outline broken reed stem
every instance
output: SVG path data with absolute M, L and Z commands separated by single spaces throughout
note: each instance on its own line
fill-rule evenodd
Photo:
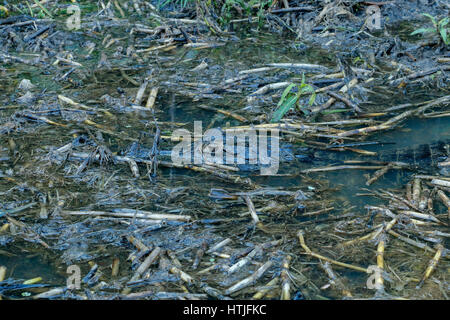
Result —
M 159 256 L 161 252 L 162 251 L 160 247 L 156 247 L 150 254 L 141 264 L 138 268 L 135 273 L 131 279 L 131 282 L 138 280 L 141 276 L 145 273 L 152 263 L 154 263 Z
M 425 272 L 423 277 L 419 283 L 416 288 L 421 288 L 424 282 L 428 279 L 431 274 L 435 269 L 442 255 L 444 248 L 440 243 L 439 245 L 438 243 L 436 252 L 434 256 L 430 261 L 428 266 Z
M 366 273 L 368 273 L 368 272 L 367 268 L 363 268 L 361 267 L 348 264 L 337 261 L 321 255 L 313 252 L 309 249 L 305 242 L 304 238 L 304 234 L 302 230 L 300 230 L 297 234 L 300 244 L 305 251 L 305 253 L 321 260 L 327 261 L 333 264 L 335 264 L 342 267 L 347 268 Z
M 129 212 L 115 212 L 93 211 L 62 211 L 63 214 L 71 215 L 86 216 L 110 216 L 124 218 L 130 218 L 145 219 L 158 220 L 181 221 L 190 221 L 191 217 L 186 215 L 164 214 L 157 214 L 145 211 L 129 209 Z
M 386 173 L 388 172 L 388 170 L 392 168 L 392 165 L 390 164 L 376 171 L 373 175 L 366 183 L 367 186 L 369 186 L 379 179 L 381 177 Z
M 263 289 L 262 289 L 253 295 L 252 299 L 257 300 L 262 299 L 267 293 L 273 289 L 273 287 L 277 285 L 279 281 L 279 277 L 275 277 L 266 284 Z
M 284 259 L 282 265 L 282 270 L 280 276 L 282 280 L 282 284 L 281 295 L 280 300 L 291 300 L 290 293 L 290 287 L 289 268 L 290 262 L 293 258 L 289 255 L 287 255 Z
M 381 169 L 385 167 L 383 166 L 368 166 L 348 165 L 341 165 L 339 166 L 332 166 L 315 168 L 307 169 L 301 171 L 302 173 L 321 172 L 333 171 L 344 170 L 366 170 Z
M 332 268 L 330 263 L 328 262 L 323 263 L 321 262 L 320 264 L 328 276 L 330 280 L 330 283 L 335 285 L 337 288 L 341 290 L 343 295 L 346 297 L 352 297 L 351 293 L 346 287 L 341 280 L 337 277 Z
M 134 100 L 134 104 L 139 105 L 141 105 L 144 94 L 146 89 L 149 82 L 148 79 L 145 79 L 143 83 L 141 85 L 137 92 L 136 96 Z
M 153 109 L 154 109 L 154 105 L 156 100 L 159 88 L 157 87 L 154 88 L 153 87 L 149 95 L 148 99 L 146 103 L 146 108 Z
M 255 224 L 257 224 L 260 222 L 259 217 L 258 217 L 253 203 L 249 195 L 243 195 L 244 199 L 249 209 L 250 214 Z
M 385 242 L 386 244 L 385 238 L 386 236 L 383 232 L 380 236 L 377 248 L 376 256 L 377 258 L 377 264 L 378 270 L 379 270 L 381 274 L 383 270 L 384 272 L 384 258 Z M 379 290 L 383 290 L 384 288 L 384 281 L 382 275 L 375 277 L 375 287 Z
M 238 282 L 234 285 L 229 288 L 225 290 L 225 295 L 229 295 L 236 292 L 241 290 L 251 285 L 252 285 L 263 276 L 268 269 L 273 265 L 273 261 L 270 260 L 265 263 L 257 270 L 250 276 Z
M 450 219 L 450 200 L 446 194 L 441 190 L 439 190 L 438 189 L 437 194 L 443 203 L 447 208 L 448 212 L 448 219 Z

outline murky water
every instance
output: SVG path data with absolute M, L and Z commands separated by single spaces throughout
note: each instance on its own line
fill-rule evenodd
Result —
M 211 176 L 179 169 L 160 168 L 157 177 L 151 181 L 143 174 L 146 170 L 145 166 L 140 167 L 142 178 L 133 180 L 127 166 L 122 164 L 100 167 L 91 164 L 81 175 L 74 175 L 79 163 L 53 163 L 48 156 L 50 152 L 70 142 L 85 129 L 77 120 L 77 114 L 63 115 L 53 120 L 68 125 L 63 128 L 42 123 L 24 123 L 20 129 L 6 136 L 0 136 L 0 177 L 1 210 L 7 210 L 29 203 L 34 199 L 49 197 L 48 211 L 55 210 L 60 200 L 64 210 L 110 210 L 125 207 L 164 213 L 188 213 L 204 219 L 236 219 L 236 212 L 245 213 L 246 207 L 232 203 L 219 205 L 208 197 L 211 188 L 223 188 L 229 191 L 240 191 L 240 186 L 217 180 Z M 450 143 L 450 119 L 445 117 L 433 119 L 410 119 L 399 128 L 370 136 L 366 141 L 377 144 L 365 146 L 365 150 L 377 152 L 377 156 L 364 156 L 349 152 L 323 151 L 287 143 L 282 145 L 290 160 L 282 161 L 279 172 L 288 176 L 263 178 L 245 172 L 260 185 L 305 190 L 318 187 L 314 180 L 323 181 L 322 188 L 328 190 L 325 201 L 339 213 L 350 210 L 362 216 L 366 214 L 364 205 L 375 204 L 380 201 L 367 196 L 362 188 L 375 189 L 401 189 L 414 173 L 435 174 L 435 165 L 443 154 L 443 145 Z M 221 85 L 225 80 L 238 76 L 239 71 L 275 62 L 293 62 L 316 63 L 330 67 L 334 65 L 333 53 L 306 46 L 302 51 L 297 48 L 302 45 L 291 41 L 282 44 L 275 36 L 252 36 L 220 47 L 200 50 L 184 48 L 152 55 L 146 63 L 126 70 L 128 75 L 138 79 L 148 75 L 152 84 L 160 83 L 160 91 L 156 104 L 156 118 L 161 122 L 184 123 L 186 128 L 192 128 L 194 121 L 203 121 L 203 126 L 221 127 L 240 124 L 237 120 L 198 108 L 198 103 L 244 114 L 251 119 L 251 109 L 246 109 L 246 98 L 249 93 L 239 88 L 233 91 L 213 93 L 219 95 L 213 99 L 193 99 L 180 91 L 180 83 L 204 83 L 210 85 Z M 113 257 L 119 257 L 123 265 L 117 280 L 130 274 L 126 259 L 132 248 L 122 240 L 137 228 L 108 218 L 69 218 L 56 215 L 47 220 L 37 218 L 39 205 L 20 213 L 16 218 L 35 225 L 34 230 L 54 246 L 52 251 L 36 244 L 0 234 L 0 265 L 7 266 L 8 276 L 20 279 L 42 277 L 46 285 L 65 286 L 67 266 L 73 263 L 80 264 L 84 274 L 90 269 L 86 261 L 94 261 L 107 271 Z M 107 94 L 116 98 L 122 93 L 125 102 L 137 89 L 124 79 L 117 68 L 128 63 L 125 58 L 109 58 L 113 68 L 89 71 L 97 65 L 99 54 L 96 50 L 91 58 L 80 61 L 85 67 L 73 78 L 79 78 L 82 85 L 63 89 L 68 84 L 54 81 L 54 69 L 3 65 L 0 100 L 5 108 L 0 108 L 0 115 L 4 119 L 29 106 L 15 105 L 16 87 L 21 79 L 26 78 L 36 85 L 40 94 L 32 108 L 36 110 L 57 110 L 55 95 L 61 94 L 83 103 L 102 107 L 101 97 Z M 198 247 L 204 239 L 216 239 L 217 235 L 224 237 L 245 233 L 247 226 L 236 220 L 219 227 L 212 224 L 182 226 L 175 224 L 145 234 L 147 240 L 179 253 L 179 259 L 187 258 L 182 250 L 189 246 Z M 147 112 L 114 109 L 114 118 L 96 115 L 88 117 L 106 129 L 139 141 L 144 147 L 151 148 L 153 130 L 151 113 Z M 342 164 L 346 160 L 367 160 L 404 161 L 417 166 L 415 171 L 392 170 L 370 187 L 365 186 L 368 172 L 361 170 L 346 170 L 334 172 L 302 174 L 301 170 L 322 166 Z M 254 75 L 242 81 L 252 83 L 248 88 L 255 90 L 262 84 L 277 81 L 301 80 L 301 74 L 275 69 L 263 75 Z M 423 101 L 429 98 L 419 91 L 391 94 L 388 101 L 378 98 L 381 105 L 366 107 L 375 110 L 401 103 Z M 121 154 L 130 147 L 131 141 L 106 134 L 102 136 L 113 153 Z M 366 277 L 348 270 L 339 271 L 341 275 L 354 280 L 352 291 L 362 293 Z M 362 254 L 347 258 L 348 262 L 367 266 L 374 263 L 375 254 L 366 251 Z M 304 274 L 324 276 L 316 261 L 299 263 Z M 285 222 L 284 218 L 270 222 L 277 235 L 282 235 Z M 278 100 L 275 96 L 258 106 L 269 113 Z M 187 188 L 179 198 L 168 200 L 167 194 L 179 187 Z M 330 251 L 336 243 L 330 239 L 322 241 L 314 245 Z M 305 288 L 303 294 L 310 298 L 322 296 L 337 298 L 333 293 L 316 294 Z M 162 135 L 169 134 L 179 126 L 169 124 L 162 127 Z M 209 65 L 202 73 L 191 71 L 203 61 Z M 74 52 L 81 55 L 86 54 L 85 49 L 74 44 Z M 418 260 L 416 268 L 423 267 L 428 262 L 428 257 Z M 272 238 L 259 235 L 255 239 L 241 241 L 256 242 Z M 161 149 L 169 152 L 171 145 L 163 140 Z M 225 286 L 238 278 L 234 276 L 220 283 Z M 437 153 L 424 157 L 427 147 Z M 12 138 L 17 148 L 11 151 L 10 142 Z M 317 231 L 327 226 L 317 222 Z M 410 248 L 407 254 L 420 254 Z M 195 232 L 191 235 L 185 229 L 193 228 Z M 213 282 L 214 274 L 204 278 Z M 85 119 L 87 115 L 80 112 L 80 119 Z M 110 55 L 115 51 L 109 48 L 106 53 Z

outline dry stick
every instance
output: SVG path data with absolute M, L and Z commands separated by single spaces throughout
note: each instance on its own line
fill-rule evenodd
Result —
M 335 101 L 336 103 L 336 98 L 334 97 L 332 97 L 324 104 L 318 107 L 314 108 L 311 109 L 311 112 L 319 112 L 326 109 L 331 106 Z M 359 81 L 355 78 L 350 81 L 348 85 L 343 86 L 339 91 L 341 93 L 345 93 L 351 88 L 355 86 L 358 82 Z M 357 109 L 358 109 L 361 111 L 358 107 Z
M 3 266 L 0 266 L 0 282 L 1 282 L 5 280 L 7 268 Z
M 176 275 L 180 277 L 181 280 L 189 284 L 193 283 L 194 281 L 193 277 L 188 274 L 175 266 L 171 266 L 169 270 L 171 273 Z
M 205 252 L 207 248 L 207 243 L 205 240 L 202 244 L 201 248 L 200 248 L 197 250 L 195 259 L 192 266 L 192 269 L 195 270 L 197 269 Z
M 386 243 L 385 237 L 386 237 L 384 233 L 381 234 L 381 235 L 378 243 L 376 256 L 377 258 L 377 267 L 381 274 L 384 269 L 384 259 L 385 241 Z M 375 288 L 378 290 L 383 290 L 384 288 L 384 282 L 383 278 L 380 273 L 379 276 L 375 276 Z
M 417 178 L 415 178 L 413 182 L 412 197 L 412 203 L 415 205 L 417 205 L 419 201 L 421 192 L 421 180 Z
M 324 66 L 315 64 L 295 63 L 271 63 L 266 65 L 270 67 L 282 68 L 301 69 L 303 69 L 309 71 L 315 71 L 320 70 L 324 71 L 328 70 L 328 68 Z
M 165 161 L 159 161 L 158 164 L 165 167 L 189 169 L 197 172 L 201 172 L 211 174 L 219 177 L 225 180 L 227 180 L 233 183 L 240 183 L 246 185 L 251 188 L 255 188 L 257 186 L 248 178 L 243 178 L 238 175 L 233 175 L 206 168 L 193 165 L 183 165 Z M 138 162 L 147 163 L 143 160 L 135 160 Z
M 193 165 L 189 165 L 177 164 L 172 162 L 166 161 L 159 161 L 158 165 L 165 167 L 174 168 L 187 169 L 192 170 L 198 172 L 206 173 L 214 175 L 222 179 L 227 180 L 233 183 L 242 184 L 248 187 L 253 188 L 258 187 L 248 178 L 244 178 L 238 175 L 234 175 L 203 167 Z M 128 162 L 129 159 L 133 160 L 138 163 L 141 163 L 153 165 L 153 162 L 150 160 L 120 156 L 113 156 L 114 161 L 121 163 Z M 89 158 L 91 156 L 87 153 L 83 152 L 73 152 L 71 155 L 74 157 L 84 160 Z M 96 160 L 100 159 L 97 154 L 94 158 Z M 112 132 L 107 131 L 108 134 L 111 134 Z M 136 139 L 128 138 L 135 141 Z
M 245 195 L 243 197 L 249 209 L 250 213 L 251 216 L 255 224 L 257 224 L 260 222 L 259 217 L 258 217 L 253 203 L 250 197 L 251 196 Z
M 48 118 L 42 116 L 38 116 L 31 113 L 25 112 L 20 113 L 20 114 L 22 117 L 34 120 L 38 120 L 48 124 L 57 126 L 62 127 L 67 127 L 67 125 L 58 123 L 48 119 Z
M 120 69 L 120 72 L 123 78 L 129 82 L 136 86 L 139 86 L 140 85 L 139 82 L 138 82 L 126 74 L 124 70 L 122 69 Z
M 315 92 L 316 94 L 329 91 L 334 89 L 338 89 L 344 86 L 345 85 L 344 81 L 340 81 L 342 82 L 338 82 L 325 87 L 320 88 L 315 90 Z
M 245 288 L 257 282 L 273 264 L 273 261 L 268 260 L 265 264 L 264 264 L 250 276 L 240 281 L 226 290 L 224 295 L 229 295 Z
M 247 122 L 249 121 L 245 118 L 235 113 L 231 112 L 225 110 L 212 107 L 204 105 L 198 105 L 199 108 L 216 112 L 221 113 L 225 115 L 233 118 L 241 122 Z
M 360 113 L 363 112 L 357 105 L 348 99 L 332 91 L 328 91 L 327 94 L 336 99 L 341 101 L 351 108 Z
M 415 79 L 423 77 L 430 75 L 439 71 L 450 71 L 450 66 L 445 66 L 441 67 L 437 67 L 427 70 L 419 72 L 414 73 L 404 77 L 394 80 L 390 81 L 390 85 L 394 85 L 394 86 L 406 81 Z
M 217 251 L 228 244 L 232 241 L 231 238 L 227 238 L 222 241 L 216 244 L 210 248 L 207 252 L 208 253 L 212 253 Z
M 419 219 L 436 222 L 437 223 L 442 223 L 441 221 L 431 214 L 425 214 L 418 212 L 406 210 L 399 210 L 398 212 L 405 215 L 414 217 Z
M 448 212 L 448 217 L 450 220 L 450 200 L 447 196 L 442 190 L 438 190 L 437 193 L 437 194 L 443 203 L 447 208 Z
M 434 185 L 444 187 L 450 188 L 450 181 L 437 179 L 434 179 L 430 182 Z
M 363 268 L 361 267 L 348 264 L 337 261 L 321 255 L 313 252 L 308 248 L 305 242 L 303 234 L 304 234 L 302 230 L 299 230 L 297 234 L 300 244 L 305 251 L 305 253 L 321 260 L 327 261 L 333 264 L 339 265 L 339 266 L 355 270 L 366 273 L 368 273 L 368 272 L 367 268 Z
M 130 167 L 130 169 L 132 173 L 135 178 L 139 178 L 140 176 L 139 170 L 137 164 L 134 160 L 130 159 L 127 161 Z
M 64 287 L 58 287 L 60 288 L 55 288 L 45 292 L 41 293 L 37 295 L 33 296 L 33 299 L 44 299 L 54 297 L 63 294 L 66 290 L 68 288 Z
M 276 68 L 266 67 L 260 67 L 262 68 L 257 68 L 253 69 L 243 70 L 239 72 L 240 75 L 256 73 L 268 71 L 275 69 Z
M 432 252 L 435 252 L 435 250 L 425 244 L 419 242 L 409 238 L 401 235 L 392 230 L 389 230 L 388 233 L 398 239 L 404 242 L 424 250 Z
M 262 250 L 262 246 L 258 246 L 254 248 L 248 255 L 241 259 L 229 268 L 227 271 L 228 274 L 231 274 L 238 271 L 243 268 L 246 264 L 248 264 L 255 255 Z
M 387 173 L 388 170 L 392 168 L 392 165 L 390 164 L 381 169 L 376 171 L 373 175 L 366 183 L 367 186 L 369 186 L 379 179 L 382 176 L 386 173 Z
M 156 261 L 161 252 L 161 248 L 160 247 L 156 247 L 150 254 L 141 264 L 138 268 L 133 276 L 130 281 L 131 282 L 138 280 L 150 266 L 152 263 Z
M 423 284 L 429 277 L 436 267 L 442 255 L 444 248 L 441 244 L 438 244 L 436 248 L 437 248 L 435 255 L 431 260 L 426 270 L 422 279 L 419 283 L 416 288 L 420 288 Z
M 202 282 L 201 284 L 200 282 L 200 288 L 207 294 L 211 297 L 215 298 L 218 300 L 232 300 L 228 297 L 225 297 L 220 291 L 214 288 L 213 288 Z
M 153 109 L 157 96 L 159 88 L 157 87 L 154 88 L 153 87 L 150 93 L 146 104 L 146 108 Z
M 272 83 L 264 86 L 260 88 L 256 91 L 251 94 L 250 96 L 264 95 L 266 93 L 271 90 L 274 90 L 288 87 L 291 83 L 292 82 L 281 82 L 277 83 Z
M 79 108 L 90 111 L 95 111 L 99 110 L 103 112 L 107 115 L 110 116 L 114 116 L 106 110 L 102 109 L 96 109 L 85 105 L 80 103 L 78 103 L 69 98 L 62 95 L 58 95 L 57 97 L 60 101 L 65 103 L 71 105 L 72 107 Z
M 367 166 L 347 165 L 342 165 L 338 166 L 332 166 L 316 168 L 306 169 L 301 171 L 302 173 L 319 172 L 333 171 L 342 170 L 346 170 L 350 169 L 355 170 L 364 170 L 381 169 L 385 167 L 383 166 Z
M 138 239 L 132 236 L 128 236 L 127 239 L 130 243 L 131 243 L 139 250 L 145 252 L 150 250 L 150 248 L 143 243 Z
M 141 105 L 142 100 L 146 89 L 149 82 L 148 79 L 145 79 L 143 83 L 141 84 L 140 88 L 139 88 L 134 101 L 134 104 L 139 105 Z
M 41 239 L 40 238 L 39 234 L 37 233 L 27 225 L 26 224 L 11 217 L 7 216 L 6 217 L 10 223 L 21 228 L 25 229 L 26 232 L 28 232 L 34 236 L 38 243 L 39 243 L 45 247 L 45 248 L 49 249 L 50 247 L 48 244 Z
M 450 96 L 444 96 L 429 103 L 419 108 L 411 110 L 406 111 L 386 121 L 379 125 L 357 129 L 339 133 L 338 136 L 341 137 L 346 137 L 359 134 L 366 133 L 383 130 L 392 128 L 393 125 L 407 118 L 412 115 L 417 114 L 417 115 L 422 113 L 433 106 L 438 105 L 444 103 L 448 103 L 450 100 Z
M 130 209 L 130 212 L 116 212 L 94 211 L 62 211 L 63 214 L 71 215 L 88 216 L 109 216 L 125 218 L 150 219 L 153 220 L 159 220 L 182 221 L 191 221 L 191 216 L 186 215 L 164 214 L 158 214 L 146 211 Z
M 284 259 L 282 263 L 282 268 L 280 276 L 282 280 L 282 284 L 281 295 L 280 300 L 290 300 L 290 286 L 289 269 L 289 265 L 292 258 L 289 254 Z
M 4 280 L 6 276 L 6 274 L 7 268 L 3 266 L 0 266 L 0 282 L 4 281 Z M 0 300 L 2 300 L 2 297 L 0 292 Z
M 119 271 L 120 259 L 118 258 L 114 258 L 112 265 L 112 271 L 111 273 L 112 277 L 116 277 L 118 275 Z
M 252 299 L 257 300 L 261 299 L 270 291 L 276 286 L 279 280 L 279 278 L 277 277 L 275 277 L 266 284 L 263 289 L 262 289 L 253 295 Z
M 351 293 L 342 282 L 336 275 L 331 267 L 330 262 L 320 263 L 321 266 L 325 271 L 330 279 L 330 283 L 333 284 L 342 291 L 343 295 L 347 297 L 352 297 Z
M 346 246 L 354 244 L 358 242 L 367 240 L 371 240 L 378 236 L 383 231 L 383 227 L 381 227 L 376 230 L 368 234 L 358 238 L 344 242 L 344 243 L 339 244 L 339 246 Z

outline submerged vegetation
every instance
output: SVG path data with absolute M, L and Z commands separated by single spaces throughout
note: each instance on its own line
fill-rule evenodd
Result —
M 449 45 L 450 44 L 450 40 L 448 37 L 448 32 L 450 29 L 446 26 L 450 23 L 450 18 L 448 17 L 443 18 L 440 20 L 438 20 L 434 17 L 430 15 L 425 13 L 424 16 L 428 17 L 431 21 L 433 25 L 433 28 L 420 28 L 411 33 L 411 35 L 433 33 L 439 36 L 442 41 L 445 45 Z
M 255 299 L 448 299 L 450 196 L 450 54 L 448 46 L 448 2 L 397 1 L 189 0 L 6 1 L 0 7 L 0 299 Z M 421 11 L 434 26 L 420 26 Z M 173 160 L 187 151 L 182 163 Z M 267 167 L 277 169 L 265 175 Z

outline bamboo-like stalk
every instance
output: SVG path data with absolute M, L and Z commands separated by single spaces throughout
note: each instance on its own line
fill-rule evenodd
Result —
M 282 284 L 281 295 L 280 300 L 289 300 L 291 299 L 290 292 L 290 286 L 289 269 L 289 265 L 292 258 L 289 254 L 284 259 L 282 263 L 282 270 L 280 276 L 282 280 Z
M 438 190 L 437 193 L 437 194 L 443 203 L 447 208 L 448 212 L 448 217 L 450 220 L 450 200 L 448 196 L 442 190 Z
M 251 196 L 245 195 L 243 197 L 249 209 L 250 214 L 255 224 L 258 224 L 260 221 L 258 216 L 257 215 L 256 210 L 254 206 L 253 202 L 250 197 Z
M 434 179 L 430 182 L 434 185 L 444 187 L 450 188 L 450 181 L 438 179 Z
M 315 168 L 307 169 L 301 171 L 302 173 L 321 172 L 333 171 L 344 170 L 368 170 L 381 169 L 385 167 L 383 166 L 368 166 L 348 165 L 341 165 L 339 166 L 332 166 Z
M 328 262 L 324 262 L 326 263 L 320 263 L 321 267 L 324 269 L 328 276 L 330 280 L 330 283 L 335 285 L 337 288 L 341 290 L 343 295 L 346 297 L 352 297 L 352 294 L 339 278 L 337 277 L 332 268 L 330 263 Z
M 368 273 L 368 269 L 340 262 L 321 255 L 316 253 L 312 252 L 306 244 L 304 238 L 304 234 L 302 230 L 300 230 L 297 234 L 300 244 L 307 254 L 312 256 L 321 260 L 327 261 L 333 264 L 335 264 L 339 266 L 347 268 L 366 273 Z
M 222 241 L 221 241 L 210 248 L 207 252 L 208 253 L 212 253 L 217 251 L 231 242 L 232 242 L 231 238 L 227 238 Z
M 227 273 L 230 274 L 234 273 L 240 270 L 251 261 L 251 260 L 256 254 L 262 250 L 261 246 L 257 246 L 248 254 L 233 265 L 228 269 Z
M 158 214 L 140 210 L 132 210 L 131 208 L 130 212 L 116 212 L 94 211 L 63 211 L 63 214 L 71 215 L 84 216 L 109 216 L 125 218 L 149 219 L 154 220 L 159 220 L 182 221 L 191 221 L 191 216 L 184 215 L 166 214 Z
M 0 282 L 4 281 L 5 280 L 7 268 L 4 266 L 0 266 Z
M 153 109 L 154 109 L 154 105 L 158 94 L 159 88 L 157 87 L 155 87 L 151 89 L 149 96 L 146 103 L 146 108 Z
M 441 244 L 438 244 L 436 248 L 437 248 L 436 252 L 434 256 L 430 261 L 428 266 L 421 280 L 417 286 L 416 288 L 420 288 L 423 284 L 429 277 L 431 274 L 435 269 L 442 255 L 444 248 Z
M 276 286 L 279 281 L 279 279 L 280 278 L 276 277 L 272 279 L 264 286 L 264 288 L 255 293 L 252 298 L 253 300 L 257 300 L 261 299 L 270 291 L 271 291 L 274 286 Z
M 369 186 L 379 179 L 381 177 L 386 173 L 388 172 L 388 170 L 392 168 L 392 164 L 391 166 L 390 164 L 376 171 L 372 176 L 366 183 L 367 186 Z
M 386 243 L 385 239 L 386 235 L 382 233 L 379 238 L 376 255 L 377 259 L 377 264 L 378 270 L 382 273 L 384 270 L 384 257 L 385 243 Z M 384 280 L 381 274 L 375 278 L 375 287 L 379 290 L 383 290 L 384 288 Z
M 134 100 L 134 104 L 139 105 L 141 105 L 144 94 L 148 85 L 149 81 L 148 79 L 145 79 L 142 83 L 140 87 L 137 92 L 136 96 Z
M 135 273 L 131 279 L 131 282 L 134 281 L 138 280 L 150 266 L 150 265 L 156 261 L 160 254 L 161 254 L 162 250 L 160 247 L 156 247 L 150 254 L 141 264 L 138 268 Z
M 421 193 L 421 180 L 417 178 L 415 178 L 413 182 L 412 200 L 413 205 L 417 205 L 419 201 Z
M 234 285 L 229 288 L 225 290 L 225 295 L 229 295 L 236 292 L 241 290 L 253 284 L 264 275 L 267 270 L 273 265 L 273 261 L 270 260 L 265 263 L 257 270 L 250 276 L 238 282 Z
M 119 271 L 120 259 L 118 258 L 114 258 L 113 262 L 112 263 L 112 269 L 111 273 L 112 277 L 116 277 L 118 275 Z
M 0 266 L 0 282 L 4 281 L 5 280 L 7 268 L 4 266 Z M 0 302 L 2 299 L 2 297 L 0 293 Z

